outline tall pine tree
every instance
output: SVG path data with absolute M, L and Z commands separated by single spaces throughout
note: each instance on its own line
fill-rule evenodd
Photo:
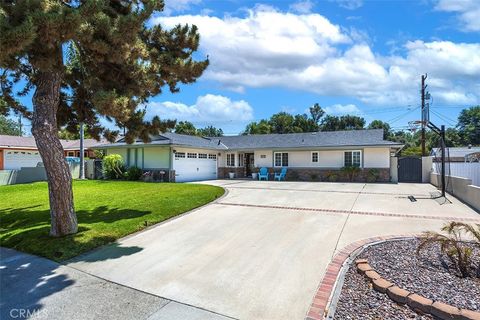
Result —
M 127 129 L 127 142 L 132 142 L 137 136 L 147 141 L 150 134 L 175 125 L 156 118 L 148 122 L 143 120 L 144 110 L 137 109 L 150 97 L 160 94 L 165 85 L 172 92 L 178 92 L 177 83 L 193 83 L 208 66 L 208 61 L 193 61 L 192 56 L 199 46 L 199 35 L 195 26 L 178 26 L 168 31 L 159 26 L 148 26 L 148 21 L 153 14 L 163 9 L 163 1 L 147 0 L 137 1 L 109 0 L 25 0 L 9 1 L 0 1 L 0 80 L 1 84 L 0 113 L 5 114 L 11 111 L 22 114 L 32 120 L 32 131 L 47 172 L 51 215 L 51 236 L 60 236 L 77 232 L 77 220 L 73 205 L 72 178 L 58 136 L 58 128 L 66 126 L 67 130 L 76 130 L 78 123 L 84 122 L 93 137 L 104 136 L 112 140 L 115 134 L 104 128 L 99 121 L 100 115 L 121 125 Z M 33 112 L 19 102 L 16 95 L 25 95 L 33 89 Z M 26 85 L 16 92 L 20 84 Z

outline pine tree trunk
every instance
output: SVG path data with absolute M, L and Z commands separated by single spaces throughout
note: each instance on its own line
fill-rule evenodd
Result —
M 56 116 L 60 99 L 60 91 L 62 78 L 60 72 L 53 71 L 51 72 L 38 72 L 35 79 L 36 89 L 33 98 L 34 111 L 32 125 L 32 132 L 44 164 L 48 180 L 51 223 L 50 236 L 62 236 L 77 232 L 77 220 L 73 203 L 72 179 L 69 167 L 65 159 L 63 148 L 58 137 L 57 119 Z

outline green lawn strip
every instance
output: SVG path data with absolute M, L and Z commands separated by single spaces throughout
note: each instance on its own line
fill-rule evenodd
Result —
M 73 187 L 74 191 L 75 208 L 79 224 L 79 230 L 77 234 L 59 238 L 49 237 L 50 219 L 47 184 L 44 182 L 0 187 L 0 245 L 21 251 L 43 256 L 56 261 L 63 261 L 132 233 L 180 214 L 205 204 L 221 196 L 225 192 L 222 188 L 208 185 L 161 183 L 152 183 L 117 181 L 74 181 Z

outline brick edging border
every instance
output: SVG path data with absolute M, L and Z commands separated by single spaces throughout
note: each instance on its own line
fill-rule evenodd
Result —
M 423 296 L 409 291 L 397 286 L 393 283 L 381 277 L 368 263 L 367 259 L 357 259 L 355 263 L 358 272 L 366 277 L 372 284 L 374 289 L 379 292 L 387 295 L 390 299 L 399 304 L 407 304 L 411 309 L 418 310 L 422 313 L 430 314 L 441 319 L 447 320 L 451 319 L 472 320 L 480 319 L 480 312 L 466 309 L 462 309 L 439 301 L 434 301 Z
M 394 235 L 373 237 L 360 240 L 351 243 L 338 252 L 333 259 L 328 265 L 323 278 L 318 287 L 315 295 L 305 318 L 305 320 L 322 320 L 327 311 L 330 299 L 334 291 L 338 276 L 345 262 L 354 252 L 368 244 L 387 240 L 417 237 L 419 234 L 406 234 L 404 235 Z

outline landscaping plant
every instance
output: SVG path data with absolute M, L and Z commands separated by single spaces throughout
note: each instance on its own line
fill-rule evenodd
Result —
M 328 175 L 328 180 L 331 182 L 337 182 L 338 180 L 338 175 L 334 173 L 332 173 Z
M 378 169 L 375 169 L 373 168 L 369 170 L 367 176 L 367 182 L 376 182 L 379 176 L 379 172 Z
M 472 243 L 480 249 L 480 224 L 472 225 L 464 223 L 452 221 L 444 225 L 442 228 L 443 233 L 432 232 L 430 231 L 424 233 L 421 241 L 417 249 L 417 254 L 418 254 L 429 246 L 435 244 L 439 245 L 442 253 L 446 255 L 455 267 L 460 273 L 461 277 L 468 277 L 472 275 L 474 269 L 472 257 L 473 249 L 466 244 L 472 244 Z M 468 242 L 461 237 L 463 235 L 470 237 L 473 241 Z M 477 268 L 476 276 L 480 278 L 480 264 Z
M 125 178 L 128 180 L 133 181 L 139 181 L 143 174 L 143 170 L 137 167 L 133 166 L 131 167 L 129 167 L 125 174 Z
M 116 154 L 113 154 L 105 156 L 102 162 L 102 168 L 103 174 L 106 179 L 121 179 L 124 177 L 125 167 L 123 160 L 121 156 L 121 155 Z
M 346 166 L 341 169 L 344 174 L 346 174 L 350 181 L 353 182 L 355 178 L 356 174 L 357 174 L 360 172 L 360 168 L 355 166 Z

